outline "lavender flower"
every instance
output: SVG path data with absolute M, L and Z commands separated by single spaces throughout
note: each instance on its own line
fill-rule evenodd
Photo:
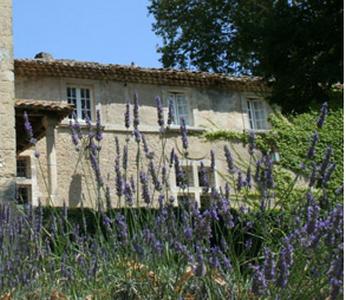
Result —
M 121 197 L 123 194 L 124 184 L 122 175 L 120 169 L 120 164 L 118 156 L 115 160 L 115 166 L 116 184 L 116 192 L 118 197 Z
M 188 149 L 188 143 L 187 130 L 185 120 L 184 118 L 181 118 L 180 122 L 181 126 L 180 124 L 180 130 L 182 142 L 183 149 L 184 149 L 186 153 Z
M 115 136 L 114 141 L 115 139 L 115 143 L 116 153 L 117 157 L 120 157 L 120 147 L 119 140 L 117 136 Z
M 122 214 L 118 213 L 117 213 L 115 217 L 115 221 L 118 235 L 118 239 L 123 243 L 127 243 L 128 237 L 128 229 L 125 218 Z
M 142 185 L 142 197 L 144 201 L 146 204 L 150 204 L 150 197 L 148 184 L 148 180 L 146 175 L 142 170 L 140 173 L 140 181 Z
M 133 134 L 135 138 L 136 143 L 139 144 L 141 140 L 141 134 L 139 130 L 137 129 L 139 128 L 135 128 L 133 132 Z
M 164 125 L 164 121 L 163 110 L 162 103 L 160 97 L 157 96 L 155 99 L 156 103 L 157 111 L 158 123 L 159 127 L 160 125 L 161 131 Z
M 267 248 L 265 248 L 264 251 L 264 258 L 265 256 L 264 263 L 264 275 L 266 280 L 268 281 L 272 281 L 275 277 L 275 264 L 273 256 L 273 253 Z
M 214 172 L 215 170 L 215 154 L 214 150 L 211 150 L 210 153 L 210 157 L 211 161 L 210 166 L 211 171 Z
M 169 160 L 170 164 L 170 169 L 172 167 L 174 162 L 175 154 L 174 148 L 173 147 L 170 153 L 170 162 Z
M 235 172 L 235 168 L 233 158 L 229 149 L 227 145 L 225 145 L 224 148 L 224 155 L 225 155 L 228 168 L 229 173 L 233 174 Z
M 95 154 L 94 154 L 91 150 L 89 156 L 92 168 L 94 171 L 97 182 L 99 186 L 103 186 L 103 180 L 101 174 L 100 166 L 97 158 Z
M 159 191 L 163 188 L 162 187 L 155 170 L 154 164 L 153 160 L 150 160 L 149 162 L 148 169 L 149 167 L 149 172 L 152 178 L 152 181 L 156 190 Z
M 252 292 L 256 295 L 258 296 L 263 295 L 265 294 L 267 287 L 267 283 L 265 279 L 264 273 L 262 271 L 259 266 L 253 266 L 254 273 L 252 285 Z
M 96 115 L 96 131 L 95 138 L 97 142 L 100 142 L 103 138 L 102 128 L 101 123 L 100 112 L 101 111 L 97 110 Z
M 28 139 L 31 144 L 36 144 L 36 139 L 34 137 L 33 130 L 27 114 L 28 113 L 24 112 L 24 128 Z
M 336 165 L 337 164 L 333 163 L 329 165 L 326 170 L 324 174 L 323 175 L 321 182 L 322 186 L 326 187 L 329 181 L 332 174 L 335 170 L 336 169 Z
M 324 154 L 323 160 L 320 167 L 320 172 L 321 176 L 323 176 L 326 170 L 329 165 L 331 156 L 332 156 L 332 147 L 328 145 L 328 146 Z
M 140 121 L 139 123 L 139 102 L 137 93 L 135 93 L 134 98 L 133 116 L 133 125 L 135 129 L 137 129 L 139 125 Z
M 171 99 L 169 100 L 168 111 L 168 116 L 167 123 L 169 127 L 174 121 L 174 107 L 173 100 Z
M 124 145 L 123 152 L 123 168 L 126 172 L 128 165 L 128 146 L 126 145 Z
M 126 183 L 125 186 L 124 191 L 124 195 L 126 203 L 130 206 L 134 205 L 133 204 L 133 196 L 131 187 L 129 183 Z
M 307 157 L 308 159 L 312 159 L 314 157 L 315 153 L 316 150 L 315 150 L 319 137 L 317 131 L 315 131 L 313 135 L 311 144 L 308 150 Z
M 242 174 L 239 170 L 238 172 L 237 181 L 237 190 L 239 193 L 242 187 L 243 187 L 243 183 Z
M 247 170 L 246 176 L 245 183 L 248 188 L 251 188 L 252 184 L 251 183 L 251 167 L 249 166 Z
M 318 118 L 317 122 L 317 126 L 318 128 L 322 128 L 323 125 L 325 121 L 325 119 L 328 113 L 328 103 L 326 102 L 325 101 L 322 105 L 320 112 L 319 118 Z
M 198 277 L 204 277 L 206 274 L 206 267 L 203 258 L 202 251 L 198 245 L 197 247 L 197 260 L 196 258 L 197 263 L 196 267 L 194 269 L 195 275 Z
M 129 129 L 130 125 L 130 103 L 128 100 L 126 104 L 126 109 L 124 115 L 124 123 L 126 128 Z

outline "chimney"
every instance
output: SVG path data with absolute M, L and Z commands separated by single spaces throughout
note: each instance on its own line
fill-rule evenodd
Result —
M 15 101 L 14 88 L 14 73 L 13 50 L 12 17 L 12 0 L 0 0 L 0 202 L 13 200 L 15 196 L 16 157 L 16 144 L 15 121 L 15 112 L 14 105 Z

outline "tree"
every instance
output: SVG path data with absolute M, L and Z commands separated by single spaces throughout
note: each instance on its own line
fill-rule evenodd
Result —
M 163 38 L 163 44 L 158 50 L 162 55 L 161 61 L 164 67 L 174 67 L 239 75 L 255 75 L 264 77 L 272 87 L 271 101 L 279 104 L 285 112 L 304 112 L 312 105 L 326 101 L 328 92 L 332 85 L 343 81 L 343 2 L 339 0 L 320 1 L 314 0 L 284 1 L 256 0 L 152 0 L 148 8 L 156 20 L 152 27 L 155 33 Z

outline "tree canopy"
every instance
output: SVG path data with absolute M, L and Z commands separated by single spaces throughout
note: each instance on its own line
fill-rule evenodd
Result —
M 313 105 L 326 101 L 331 85 L 343 81 L 343 2 L 339 0 L 320 1 L 312 0 L 302 0 L 296 1 L 280 0 L 274 1 L 266 0 L 151 0 L 148 10 L 156 20 L 153 26 L 154 32 L 164 40 L 158 51 L 162 54 L 161 60 L 163 66 L 214 72 L 222 72 L 234 75 L 255 75 L 264 77 L 272 87 L 271 101 L 279 104 L 285 112 L 303 112 Z

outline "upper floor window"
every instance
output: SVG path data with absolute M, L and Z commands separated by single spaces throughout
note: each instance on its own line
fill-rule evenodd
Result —
M 174 117 L 173 124 L 180 125 L 182 117 L 184 120 L 186 125 L 188 125 L 192 126 L 192 122 L 191 118 L 189 101 L 188 100 L 185 94 L 179 93 L 171 93 L 168 97 L 168 102 L 172 101 L 173 105 L 174 113 Z
M 263 100 L 253 99 L 247 101 L 248 113 L 250 125 L 250 128 L 254 130 L 264 130 L 268 129 L 267 118 L 267 113 L 265 105 L 265 103 Z
M 75 107 L 74 112 L 79 120 L 84 120 L 88 117 L 91 121 L 92 110 L 91 109 L 91 93 L 90 89 L 86 88 L 72 87 L 67 87 L 67 97 L 68 103 L 73 104 Z

